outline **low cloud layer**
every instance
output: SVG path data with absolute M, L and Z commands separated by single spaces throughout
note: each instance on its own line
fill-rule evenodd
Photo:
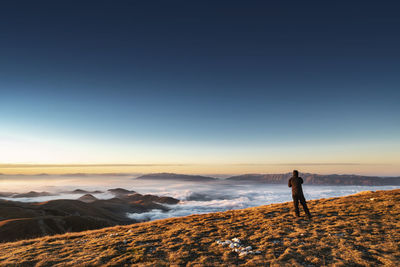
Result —
M 49 177 L 33 182 L 31 179 L 21 187 L 20 181 L 12 187 L 12 180 L 1 182 L 0 191 L 27 192 L 31 190 L 52 192 L 58 194 L 54 196 L 48 196 L 29 198 L 2 198 L 4 199 L 33 202 L 37 202 L 46 201 L 54 199 L 77 199 L 82 196 L 78 194 L 65 194 L 65 191 L 77 189 L 78 188 L 91 191 L 98 190 L 105 192 L 105 193 L 92 194 L 99 199 L 108 199 L 114 196 L 107 191 L 107 189 L 119 187 L 135 191 L 144 194 L 152 194 L 162 196 L 170 196 L 180 200 L 180 204 L 168 206 L 172 209 L 168 212 L 156 210 L 139 214 L 127 214 L 128 217 L 143 221 L 205 213 L 223 211 L 234 209 L 239 209 L 282 202 L 291 201 L 291 192 L 287 185 L 271 184 L 237 184 L 234 182 L 222 181 L 207 183 L 191 182 L 169 181 L 142 181 L 125 177 L 118 176 L 112 177 L 68 177 L 61 180 L 56 177 Z M 400 188 L 400 186 L 313 186 L 305 184 L 303 189 L 307 199 L 313 199 L 335 197 L 347 195 L 367 190 L 378 190 Z

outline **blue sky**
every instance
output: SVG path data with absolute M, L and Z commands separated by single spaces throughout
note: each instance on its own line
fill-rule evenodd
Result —
M 400 75 L 400 33 L 399 4 L 392 2 L 354 1 L 322 3 L 315 1 L 285 1 L 273 2 L 251 1 L 147 1 L 143 2 L 133 1 L 34 1 L 2 1 L 0 11 L 0 88 L 1 136 L 4 148 L 0 153 L 0 163 L 193 163 L 212 164 L 339 163 L 390 164 L 391 173 L 399 174 L 400 118 Z M 355 168 L 353 172 L 370 172 Z

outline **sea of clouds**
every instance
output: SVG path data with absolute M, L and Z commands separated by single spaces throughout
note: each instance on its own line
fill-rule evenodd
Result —
M 170 196 L 180 199 L 180 203 L 176 205 L 170 205 L 170 211 L 166 212 L 155 210 L 139 214 L 127 214 L 130 218 L 144 221 L 183 216 L 194 214 L 199 214 L 245 208 L 291 201 L 291 189 L 287 185 L 265 184 L 256 184 L 240 185 L 232 183 L 211 184 L 203 184 L 199 185 L 187 183 L 175 186 L 173 190 L 154 190 L 148 193 Z M 373 186 L 310 186 L 304 185 L 303 190 L 307 200 L 325 198 L 344 196 L 354 194 L 358 192 L 370 190 L 385 190 L 399 188 L 399 186 L 383 186 L 379 187 Z
M 52 192 L 59 195 L 30 198 L 2 198 L 15 201 L 40 202 L 55 199 L 78 199 L 83 194 L 66 194 L 62 192 L 79 188 L 86 190 L 101 190 L 105 193 L 92 194 L 99 199 L 108 199 L 114 197 L 107 189 L 119 187 L 135 191 L 142 194 L 152 194 L 162 196 L 170 196 L 179 199 L 180 203 L 176 205 L 168 205 L 170 211 L 164 212 L 158 210 L 142 213 L 131 213 L 126 215 L 130 218 L 143 221 L 198 214 L 231 210 L 291 201 L 291 189 L 287 185 L 267 184 L 258 184 L 252 183 L 246 184 L 226 181 L 210 182 L 154 181 L 147 181 L 132 179 L 132 177 L 87 177 L 75 177 L 44 177 L 29 180 L 19 179 L 8 180 L 3 178 L 0 182 L 0 191 L 17 192 L 26 192 L 31 190 Z M 303 190 L 307 200 L 314 199 L 344 196 L 367 190 L 384 190 L 400 188 L 400 186 L 316 186 L 304 184 Z

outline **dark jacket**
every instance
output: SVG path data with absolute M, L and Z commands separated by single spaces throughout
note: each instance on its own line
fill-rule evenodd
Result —
M 303 184 L 303 179 L 300 177 L 291 177 L 288 182 L 288 186 L 291 187 L 292 187 L 292 195 L 301 196 L 303 195 L 302 186 L 301 184 Z

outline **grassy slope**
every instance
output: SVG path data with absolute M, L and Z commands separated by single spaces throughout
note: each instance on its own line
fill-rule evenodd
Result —
M 303 266 L 340 265 L 346 266 L 351 265 L 375 266 L 382 264 L 389 266 L 400 266 L 400 190 L 361 193 L 346 197 L 316 200 L 307 202 L 315 218 L 310 222 L 304 219 L 295 219 L 292 214 L 292 203 L 284 203 L 232 211 L 182 217 L 91 231 L 54 236 L 16 242 L 0 244 L 0 264 L 5 265 L 21 264 L 30 266 L 36 264 L 40 266 L 87 265 L 103 265 L 116 266 L 134 264 L 142 266 L 185 265 L 218 265 L 229 266 L 240 264 L 252 266 L 267 265 L 299 265 Z M 228 248 L 219 245 L 215 242 L 218 238 L 224 240 L 239 237 L 246 245 L 250 245 L 263 254 L 240 257 Z

